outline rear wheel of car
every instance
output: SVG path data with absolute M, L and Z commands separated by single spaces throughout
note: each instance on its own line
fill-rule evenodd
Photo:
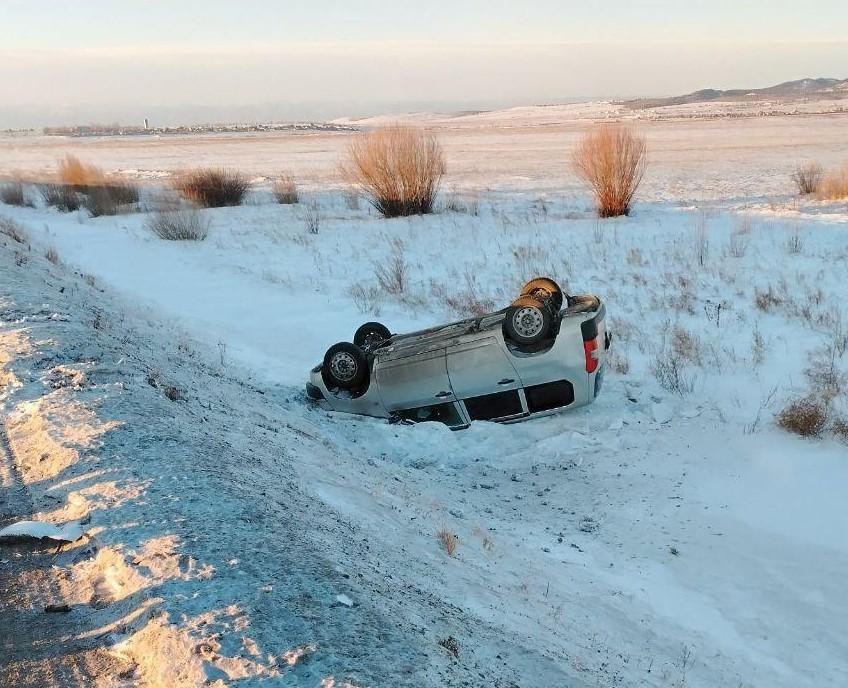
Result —
M 562 290 L 556 282 L 548 278 L 535 278 L 524 285 L 521 291 L 521 296 L 530 296 L 540 301 L 550 300 L 556 313 L 563 307 L 564 297 Z
M 507 308 L 503 325 L 505 337 L 519 345 L 524 346 L 535 344 L 546 338 L 550 332 L 553 318 L 549 308 L 543 303 L 529 297 L 522 297 Z
M 378 322 L 368 322 L 359 327 L 356 331 L 353 338 L 353 343 L 358 346 L 368 350 L 372 349 L 384 341 L 391 337 L 391 333 L 386 326 Z
M 368 362 L 365 352 L 357 345 L 346 342 L 341 342 L 330 347 L 325 355 L 322 367 L 322 376 L 326 385 L 330 388 L 339 388 L 347 390 L 356 390 L 364 386 L 368 379 L 369 371 Z

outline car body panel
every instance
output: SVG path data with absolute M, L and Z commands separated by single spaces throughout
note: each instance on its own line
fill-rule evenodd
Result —
M 382 360 L 372 367 L 372 373 L 385 407 L 389 411 L 426 406 L 455 400 L 447 370 L 445 348 L 436 348 L 400 358 Z

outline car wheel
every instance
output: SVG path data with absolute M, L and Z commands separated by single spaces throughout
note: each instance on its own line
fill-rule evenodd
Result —
M 391 337 L 391 333 L 386 326 L 378 322 L 368 322 L 359 327 L 354 334 L 353 341 L 354 344 L 367 350 L 371 350 L 384 341 Z
M 542 303 L 528 297 L 519 299 L 506 309 L 505 318 L 503 326 L 505 337 L 519 345 L 524 346 L 535 344 L 547 337 L 551 329 L 552 317 L 550 310 Z
M 530 296 L 538 300 L 543 301 L 551 299 L 557 313 L 563 307 L 564 297 L 562 290 L 556 282 L 548 278 L 536 278 L 526 283 L 521 291 L 521 296 Z
M 328 388 L 339 388 L 347 390 L 355 390 L 365 385 L 369 375 L 368 361 L 364 351 L 357 345 L 346 342 L 341 342 L 330 347 L 325 354 L 322 367 L 322 376 Z

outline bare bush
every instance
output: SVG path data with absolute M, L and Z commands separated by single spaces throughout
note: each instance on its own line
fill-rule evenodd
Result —
M 0 234 L 5 235 L 13 241 L 20 244 L 27 244 L 29 241 L 29 236 L 21 224 L 9 218 L 0 217 Z
M 660 386 L 667 391 L 675 393 L 682 396 L 693 391 L 694 383 L 686 372 L 686 363 L 682 356 L 674 352 L 666 351 L 661 351 L 653 360 L 651 364 L 651 370 Z
M 441 528 L 435 533 L 436 538 L 444 550 L 449 556 L 453 557 L 458 545 L 458 536 L 445 528 Z
M 242 203 L 249 188 L 249 180 L 238 171 L 215 168 L 199 168 L 180 175 L 175 182 L 174 187 L 184 198 L 200 206 L 208 208 L 237 206 Z
M 812 396 L 808 396 L 791 401 L 780 411 L 776 418 L 777 425 L 787 431 L 803 437 L 810 437 L 819 436 L 826 427 L 828 419 L 828 408 L 824 402 Z
M 346 179 L 358 189 L 381 214 L 387 218 L 431 213 L 445 169 L 444 155 L 440 143 L 434 134 L 422 130 L 400 125 L 393 125 L 374 130 L 355 140 L 349 147 L 346 160 L 342 163 L 342 172 Z
M 60 262 L 60 258 L 58 252 L 56 248 L 51 246 L 52 247 L 48 247 L 45 253 L 45 258 L 54 265 L 58 265 Z
M 78 210 L 81 205 L 80 195 L 72 188 L 69 185 L 48 183 L 39 185 L 38 189 L 40 194 L 46 205 L 54 207 L 63 212 L 72 212 Z
M 825 200 L 840 200 L 848 198 L 848 164 L 842 169 L 830 172 L 822 180 L 819 189 L 819 197 Z
M 387 294 L 398 295 L 407 292 L 408 282 L 408 265 L 405 259 L 403 244 L 399 241 L 394 240 L 389 258 L 384 262 L 375 264 L 375 275 L 380 286 Z
M 376 317 L 380 315 L 382 304 L 385 297 L 385 293 L 382 289 L 375 285 L 360 283 L 355 283 L 349 287 L 349 294 L 354 303 L 359 311 L 363 313 L 373 313 Z
M 791 177 L 801 195 L 807 195 L 816 193 L 819 189 L 824 173 L 822 166 L 819 163 L 811 162 L 804 164 L 799 164 L 795 169 Z
M 572 162 L 576 174 L 591 190 L 595 197 L 597 212 L 600 217 L 614 217 L 629 214 L 633 198 L 643 177 L 647 163 L 645 138 L 635 134 L 626 126 L 619 124 L 604 124 L 585 134 L 573 155 Z
M 299 195 L 296 183 L 293 176 L 287 173 L 283 173 L 272 185 L 272 193 L 275 199 L 278 204 L 297 204 L 299 201 Z
M 132 212 L 138 209 L 139 193 L 138 188 L 132 184 L 111 183 L 88 187 L 81 203 L 93 217 L 117 215 L 126 212 Z
M 157 212 L 149 217 L 146 224 L 149 229 L 161 239 L 175 241 L 185 240 L 192 241 L 201 241 L 207 237 L 209 228 L 209 221 L 203 217 L 201 213 L 195 210 L 173 210 Z
M 848 420 L 841 418 L 837 418 L 832 423 L 831 430 L 836 439 L 844 444 L 848 444 Z
M 24 207 L 32 207 L 32 202 L 27 198 L 24 186 L 21 182 L 16 181 L 0 185 L 0 202 L 9 205 Z

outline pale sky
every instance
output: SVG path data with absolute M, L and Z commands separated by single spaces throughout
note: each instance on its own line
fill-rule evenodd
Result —
M 680 0 L 577 2 L 558 0 L 427 0 L 268 1 L 256 0 L 149 1 L 131 0 L 0 0 L 0 127 L 117 120 L 134 122 L 145 116 L 168 123 L 227 119 L 318 118 L 432 107 L 438 109 L 557 102 L 576 98 L 676 94 L 702 88 L 756 87 L 808 76 L 848 77 L 848 0 Z

